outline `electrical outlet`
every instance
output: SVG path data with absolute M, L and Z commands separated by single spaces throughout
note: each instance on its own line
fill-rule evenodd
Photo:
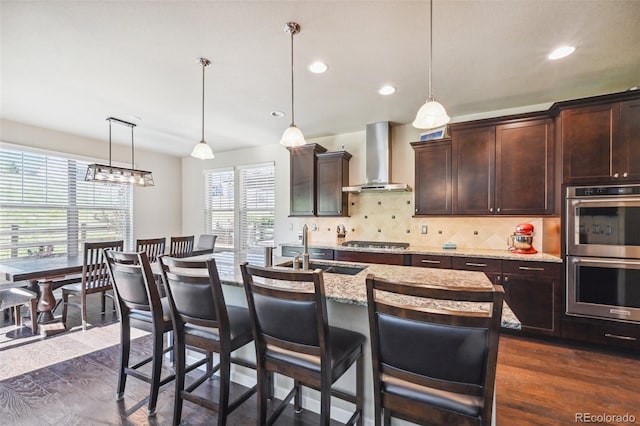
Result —
M 293 223 L 289 223 L 289 230 L 293 230 L 294 228 Z
M 428 226 L 426 225 L 422 225 L 421 229 L 421 233 L 423 234 L 427 234 L 428 232 Z
M 312 224 L 311 226 L 311 230 L 313 231 L 317 231 L 318 229 L 317 225 L 316 224 Z

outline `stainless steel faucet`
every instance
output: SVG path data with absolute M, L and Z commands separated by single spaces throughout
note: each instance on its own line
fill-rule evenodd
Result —
M 302 230 L 303 256 L 303 265 L 302 269 L 305 270 L 309 270 L 309 262 L 308 241 L 308 227 L 305 223 Z

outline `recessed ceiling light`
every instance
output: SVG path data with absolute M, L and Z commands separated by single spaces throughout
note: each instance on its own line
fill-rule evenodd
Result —
M 553 60 L 555 60 L 563 58 L 571 54 L 575 51 L 576 47 L 572 46 L 565 45 L 557 48 L 551 52 L 548 56 L 548 59 Z
M 269 114 L 273 117 L 280 118 L 285 116 L 285 113 L 282 111 L 273 111 Z
M 378 91 L 379 94 L 382 95 L 390 95 L 396 92 L 396 88 L 392 86 L 388 85 L 384 85 L 386 86 L 382 86 Z
M 140 122 L 142 119 L 143 118 L 137 115 L 129 115 L 128 117 L 131 121 L 136 122 Z
M 308 68 L 312 73 L 319 74 L 323 73 L 327 71 L 328 67 L 325 63 L 319 61 L 313 62 L 315 63 L 310 64 Z

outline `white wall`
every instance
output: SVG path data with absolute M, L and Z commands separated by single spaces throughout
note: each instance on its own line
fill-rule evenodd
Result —
M 153 172 L 155 187 L 134 187 L 134 238 L 150 238 L 182 234 L 181 162 L 180 158 L 143 150 L 135 149 L 136 168 Z M 0 141 L 35 148 L 108 161 L 108 141 L 103 141 L 85 138 L 65 133 L 6 120 L 0 120 Z M 112 144 L 113 161 L 127 164 L 131 162 L 131 145 Z

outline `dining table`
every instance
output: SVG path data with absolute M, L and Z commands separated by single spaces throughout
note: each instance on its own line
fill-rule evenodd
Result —
M 52 314 L 57 303 L 53 293 L 55 289 L 65 284 L 73 282 L 80 282 L 83 265 L 83 256 L 51 256 L 4 261 L 0 262 L 0 278 L 10 282 L 20 282 L 25 281 L 29 283 L 29 288 L 37 293 L 39 297 L 37 305 L 38 314 L 38 329 L 42 335 L 48 336 L 65 331 L 65 325 Z

